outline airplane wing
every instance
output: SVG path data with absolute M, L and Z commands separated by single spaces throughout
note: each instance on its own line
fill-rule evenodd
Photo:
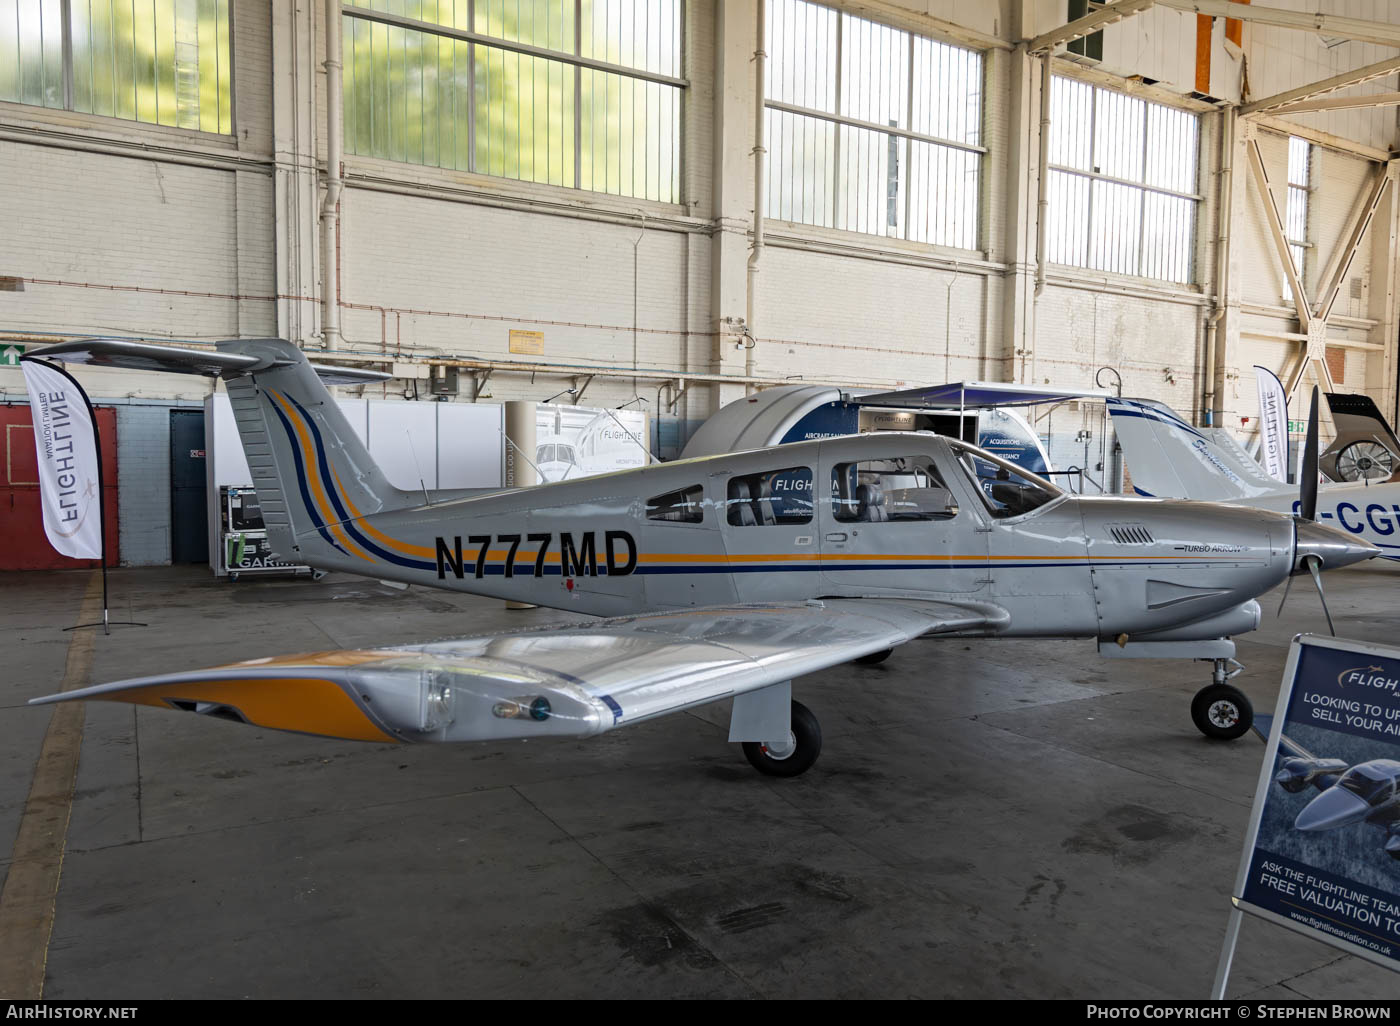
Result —
M 79 700 L 109 700 L 189 711 L 271 728 L 339 738 L 384 742 L 436 742 L 589 735 L 728 698 L 889 648 L 930 633 L 997 633 L 1010 619 L 1004 608 L 988 604 L 891 599 L 836 599 L 819 601 L 699 608 L 396 648 L 326 652 L 256 660 L 205 670 L 120 681 L 33 699 L 31 704 Z
M 251 355 L 206 349 L 171 346 L 120 339 L 81 339 L 45 347 L 31 355 L 56 358 L 68 363 L 82 363 L 94 366 L 201 375 L 216 377 L 226 373 L 243 373 L 266 369 L 267 361 Z M 339 385 L 372 383 L 390 379 L 390 374 L 359 368 L 311 362 L 311 366 L 325 383 Z

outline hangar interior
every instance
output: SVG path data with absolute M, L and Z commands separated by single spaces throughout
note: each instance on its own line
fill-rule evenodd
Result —
M 988 3 L 710 3 L 703 0 L 408 0 L 342 5 L 199 0 L 76 5 L 7 0 L 0 12 L 0 151 L 5 161 L 1 400 L 25 399 L 15 360 L 22 347 L 87 334 L 177 341 L 270 336 L 395 375 L 362 397 L 429 398 L 435 374 L 452 402 L 543 399 L 573 387 L 594 407 L 634 402 L 651 416 L 655 452 L 671 458 L 706 417 L 748 390 L 792 382 L 880 389 L 958 380 L 1010 381 L 1086 389 L 1115 369 L 1124 394 L 1165 401 L 1193 423 L 1224 425 L 1248 437 L 1257 420 L 1251 366 L 1273 369 L 1308 386 L 1327 368 L 1338 390 L 1367 393 L 1395 414 L 1396 262 L 1394 7 L 1383 0 L 1329 4 L 1318 28 L 1290 2 L 1228 20 L 1164 2 L 1099 13 L 1100 31 L 1064 41 L 1076 5 L 1046 0 Z M 170 562 L 170 411 L 203 401 L 201 381 L 93 373 L 88 391 L 118 416 L 121 560 L 131 566 Z M 339 23 L 327 61 L 327 14 Z
M 7 572 L 72 567 L 43 548 L 21 354 L 87 336 L 201 346 L 227 339 L 286 338 L 319 361 L 386 373 L 384 381 L 334 389 L 405 431 L 397 405 L 547 403 L 642 413 L 648 459 L 673 460 L 720 409 L 779 387 L 882 394 L 948 382 L 1004 382 L 1070 394 L 1035 430 L 1056 463 L 1089 466 L 1094 491 L 1125 488 L 1102 396 L 1150 399 L 1258 449 L 1255 365 L 1274 370 L 1292 396 L 1289 428 L 1300 449 L 1310 389 L 1369 395 L 1392 424 L 1400 419 L 1400 0 L 826 0 L 90 0 L 0 0 L 0 413 L 6 423 Z M 749 779 L 724 761 L 724 716 L 703 711 L 587 749 L 508 746 L 407 756 L 281 735 L 186 734 L 156 713 L 105 708 L 89 712 L 52 946 L 37 972 L 53 994 L 505 996 L 544 982 L 555 995 L 1072 996 L 1121 990 L 1184 997 L 1206 988 L 1257 761 L 1253 752 L 1153 734 L 1203 675 L 1173 664 L 1127 679 L 1112 662 L 1083 671 L 1068 642 L 970 642 L 854 673 L 813 683 L 845 716 L 830 733 L 849 747 L 796 791 Z M 216 491 L 201 412 L 221 386 L 208 379 L 90 367 L 81 370 L 109 450 L 114 566 L 112 608 L 166 627 L 97 641 L 93 681 L 254 655 L 249 637 L 290 650 L 397 642 L 572 616 L 352 578 L 228 585 L 193 567 Z M 2 729 L 9 738 L 0 837 L 21 837 L 46 722 L 24 718 L 23 702 L 65 676 L 69 627 L 93 606 L 87 577 L 33 573 L 0 577 L 1 631 L 20 655 Z M 1356 959 L 1252 922 L 1235 988 L 1253 996 L 1392 996 L 1390 978 Z M 503 452 L 500 420 L 435 413 L 432 444 L 393 457 L 407 488 L 467 487 L 436 469 L 460 450 Z M 1322 607 L 1305 595 L 1250 641 L 1245 692 L 1268 705 L 1291 632 L 1316 628 Z M 1382 637 L 1400 613 L 1380 572 L 1344 573 L 1328 593 L 1337 623 Z M 199 954 L 212 946 L 238 968 L 223 978 Z M 434 956 L 425 925 L 459 946 Z M 949 825 L 968 839 L 957 853 L 941 848 Z M 1152 913 L 1122 915 L 1142 894 Z

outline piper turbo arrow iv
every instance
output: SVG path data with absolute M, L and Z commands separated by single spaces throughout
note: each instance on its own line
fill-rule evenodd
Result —
M 1256 628 L 1261 614 L 1256 598 L 1308 563 L 1321 570 L 1372 557 L 1376 548 L 1333 529 L 1277 513 L 1215 504 L 1072 495 L 984 451 L 950 438 L 917 432 L 848 436 L 651 466 L 578 480 L 431 502 L 389 484 L 298 347 L 281 340 L 231 340 L 213 352 L 92 339 L 48 347 L 31 356 L 219 375 L 227 389 L 273 547 L 282 557 L 317 567 L 599 615 L 596 623 L 517 631 L 431 644 L 281 657 L 100 685 L 34 701 L 115 700 L 188 711 L 279 729 L 377 742 L 435 742 L 592 735 L 716 701 L 733 699 L 730 735 L 760 772 L 793 777 L 813 764 L 822 746 L 818 720 L 790 695 L 793 678 L 851 661 L 877 662 L 898 645 L 925 635 L 1096 639 L 1106 656 L 1208 658 L 1215 678 L 1192 703 L 1197 726 L 1213 737 L 1239 737 L 1252 717 L 1245 696 L 1226 682 L 1235 648 L 1229 636 Z

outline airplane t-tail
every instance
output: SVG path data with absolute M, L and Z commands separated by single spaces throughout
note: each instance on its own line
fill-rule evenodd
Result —
M 1253 716 L 1245 696 L 1229 684 L 1235 635 L 1256 628 L 1261 616 L 1256 598 L 1308 564 L 1329 569 L 1374 556 L 1376 548 L 1341 531 L 1279 513 L 1200 503 L 1072 495 L 973 445 L 927 433 L 884 433 L 801 442 L 433 503 L 390 485 L 299 348 L 281 340 L 224 341 L 214 352 L 91 339 L 39 349 L 33 356 L 220 375 L 228 392 L 273 548 L 284 558 L 321 568 L 594 614 L 595 622 L 417 645 L 280 657 L 99 685 L 34 701 L 115 700 L 183 710 L 285 730 L 381 742 L 435 742 L 592 735 L 712 702 L 733 699 L 729 734 L 759 771 L 784 777 L 805 771 L 821 751 L 821 729 L 811 712 L 790 697 L 793 678 L 852 661 L 876 662 L 916 637 L 1083 638 L 1109 656 L 1205 658 L 1214 662 L 1213 681 L 1193 701 L 1194 721 L 1210 737 L 1237 737 Z

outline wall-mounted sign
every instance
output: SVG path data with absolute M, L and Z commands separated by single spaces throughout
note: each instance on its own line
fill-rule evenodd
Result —
M 543 354 L 544 337 L 543 332 L 512 329 L 509 333 L 509 352 L 514 354 L 539 355 Z

